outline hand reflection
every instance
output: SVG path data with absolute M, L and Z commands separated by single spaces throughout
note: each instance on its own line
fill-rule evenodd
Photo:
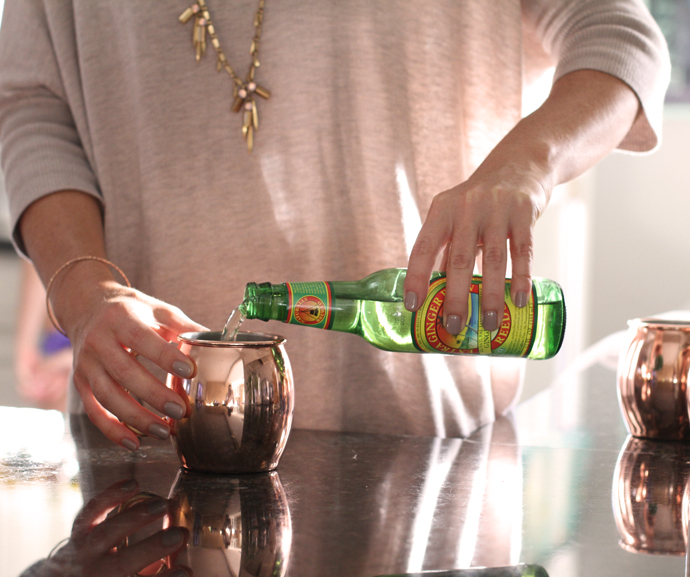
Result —
M 170 501 L 154 496 L 134 500 L 130 508 L 122 505 L 138 494 L 138 485 L 133 479 L 116 483 L 95 497 L 84 507 L 75 520 L 69 541 L 39 567 L 34 567 L 30 575 L 38 577 L 108 577 L 129 576 L 137 573 L 162 577 L 184 577 L 192 573 L 181 566 L 167 568 L 161 560 L 177 553 L 186 545 L 188 534 L 187 529 L 176 527 L 157 531 L 136 543 L 127 545 L 128 539 L 138 532 L 152 529 L 151 525 L 170 513 Z

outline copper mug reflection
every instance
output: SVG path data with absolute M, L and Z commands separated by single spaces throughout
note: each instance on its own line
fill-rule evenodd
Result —
M 629 432 L 634 436 L 669 440 L 690 440 L 690 421 L 688 417 L 688 373 L 690 369 L 690 322 L 668 321 L 656 319 L 637 319 L 629 322 L 627 346 L 621 351 L 618 369 L 618 396 L 621 409 Z
M 620 453 L 613 478 L 612 498 L 614 518 L 621 538 L 620 543 L 623 548 L 631 552 L 674 555 L 686 554 L 688 522 L 686 509 L 688 505 L 688 478 L 690 474 L 690 446 L 680 443 L 658 441 L 629 437 Z
M 292 373 L 284 345 L 285 339 L 277 335 L 240 332 L 236 341 L 221 341 L 219 332 L 184 333 L 178 337 L 180 349 L 195 361 L 198 370 L 193 378 L 185 379 L 172 375 L 168 376 L 168 385 L 186 400 L 188 408 L 186 417 L 178 421 L 170 420 L 172 441 L 183 466 L 189 469 L 217 473 L 255 473 L 273 470 L 277 465 L 286 445 L 291 426 L 294 398 Z
M 281 577 L 285 574 L 291 546 L 292 528 L 288 502 L 277 472 L 229 477 L 225 476 L 203 474 L 181 469 L 170 495 L 173 511 L 168 523 L 173 526 L 186 527 L 190 535 L 186 548 L 179 553 L 175 562 L 191 568 L 195 575 L 212 575 L 220 577 L 263 576 Z

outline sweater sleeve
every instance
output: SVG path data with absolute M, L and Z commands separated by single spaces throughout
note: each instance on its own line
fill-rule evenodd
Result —
M 641 0 L 522 0 L 523 12 L 527 24 L 541 40 L 544 49 L 556 63 L 554 81 L 575 70 L 590 69 L 606 72 L 625 82 L 636 94 L 643 110 L 618 148 L 635 152 L 647 152 L 656 149 L 660 142 L 664 96 L 670 79 L 670 60 L 667 46 L 660 29 Z
M 62 190 L 79 190 L 100 198 L 96 177 L 86 152 L 82 136 L 85 132 L 84 121 L 79 130 L 73 109 L 80 101 L 80 84 L 78 76 L 77 51 L 70 14 L 63 8 L 71 3 L 36 0 L 6 0 L 0 34 L 0 131 L 1 157 L 9 203 L 13 242 L 21 252 L 26 253 L 17 226 L 22 213 L 32 202 L 50 193 Z M 79 117 L 86 118 L 82 110 Z M 58 52 L 64 61 L 58 60 Z

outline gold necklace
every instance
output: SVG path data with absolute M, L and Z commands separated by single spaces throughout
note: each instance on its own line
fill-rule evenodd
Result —
M 258 85 L 255 81 L 255 69 L 259 67 L 258 52 L 263 18 L 264 4 L 265 0 L 260 0 L 254 20 L 255 33 L 250 48 L 251 61 L 245 80 L 241 79 L 235 72 L 222 49 L 205 0 L 197 0 L 194 4 L 185 10 L 179 17 L 179 21 L 184 25 L 194 17 L 192 41 L 196 54 L 196 60 L 200 61 L 206 50 L 206 33 L 208 32 L 211 42 L 217 54 L 217 72 L 225 69 L 234 82 L 232 112 L 244 111 L 242 133 L 246 141 L 249 152 L 253 150 L 254 132 L 258 130 L 259 123 L 255 95 L 268 99 L 271 95 L 270 91 Z

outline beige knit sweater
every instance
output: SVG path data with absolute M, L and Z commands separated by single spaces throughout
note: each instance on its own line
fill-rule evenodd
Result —
M 191 46 L 190 29 L 176 20 L 191 0 L 7 0 L 0 38 L 0 138 L 13 224 L 32 201 L 59 189 L 77 189 L 98 197 L 104 206 L 107 256 L 121 266 L 137 288 L 180 307 L 192 318 L 217 330 L 241 298 L 246 281 L 356 280 L 378 269 L 406 265 L 409 249 L 433 195 L 463 181 L 520 117 L 523 79 L 531 69 L 534 39 L 557 65 L 556 78 L 579 68 L 601 69 L 626 81 L 639 96 L 645 111 L 621 146 L 634 151 L 652 150 L 658 143 L 663 96 L 670 71 L 664 41 L 641 0 L 410 0 L 403 2 L 360 0 L 267 0 L 257 80 L 272 92 L 271 100 L 259 102 L 260 127 L 253 154 L 248 153 L 240 132 L 241 117 L 231 112 L 231 83 L 226 73 L 216 74 L 213 53 L 196 63 Z M 464 435 L 494 418 L 490 360 L 381 352 L 352 335 L 255 322 L 254 329 L 286 334 L 296 382 L 295 427 L 447 436 Z M 247 69 L 256 0 L 207 0 L 228 59 L 241 72 Z M 517 394 L 518 378 L 501 382 Z

